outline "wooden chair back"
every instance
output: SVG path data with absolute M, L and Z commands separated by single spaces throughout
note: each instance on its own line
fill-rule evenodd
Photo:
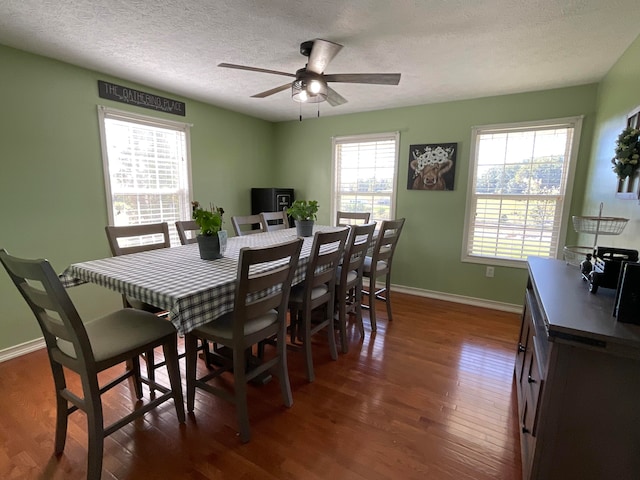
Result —
M 94 360 L 89 341 L 82 321 L 68 294 L 48 261 L 43 259 L 35 260 L 18 259 L 9 255 L 3 248 L 0 252 L 0 259 L 11 278 L 35 316 L 41 329 L 50 356 L 59 360 L 68 356 L 59 350 L 59 341 L 64 345 L 70 346 L 75 352 L 77 360 L 74 370 L 87 370 Z
M 185 245 L 197 242 L 196 234 L 200 231 L 200 227 L 197 224 L 195 220 L 188 220 L 186 221 L 176 221 L 175 223 L 176 229 L 178 233 L 181 244 Z
M 336 218 L 336 226 L 344 226 L 358 224 L 365 224 L 369 223 L 371 214 L 368 212 L 350 212 L 338 211 Z
M 382 270 L 375 271 L 378 275 L 391 270 L 391 265 L 396 247 L 405 222 L 405 218 L 400 218 L 402 219 L 382 221 L 380 226 L 379 233 L 371 256 L 372 272 L 377 262 L 386 262 L 386 267 Z
M 366 254 L 371 244 L 375 229 L 376 223 L 372 222 L 367 224 L 351 226 L 349 236 L 345 248 L 345 252 L 340 270 L 340 285 L 347 289 L 360 282 L 362 278 L 362 268 L 365 260 Z M 359 278 L 349 281 L 349 272 L 357 272 Z
M 289 228 L 289 219 L 285 209 L 284 211 L 268 212 L 264 212 L 260 213 L 261 221 L 263 225 L 266 229 L 266 231 L 272 231 Z
M 344 253 L 344 249 L 349 231 L 348 227 L 335 232 L 316 232 L 314 238 L 308 265 L 306 271 L 304 287 L 305 291 L 303 301 L 312 304 L 313 308 L 332 299 L 335 287 L 336 276 L 336 272 Z M 312 293 L 315 288 L 326 284 L 328 291 L 325 295 L 312 299 Z M 331 308 L 333 308 L 333 302 L 331 302 Z
M 163 248 L 168 248 L 171 246 L 170 241 L 168 225 L 165 221 L 161 223 L 120 226 L 106 226 L 105 229 L 110 248 L 113 256 L 117 256 Z M 124 240 L 121 245 L 121 240 Z
M 237 276 L 238 280 L 235 295 L 233 336 L 237 339 L 245 338 L 244 327 L 246 322 L 263 315 L 273 309 L 277 309 L 279 318 L 278 329 L 285 324 L 287 307 L 292 280 L 294 276 L 303 242 L 301 238 L 293 241 L 265 248 L 241 248 Z M 256 343 L 256 339 L 246 339 L 238 345 L 245 344 L 249 346 Z M 264 336 L 265 340 L 278 332 L 274 331 Z
M 235 216 L 231 217 L 231 221 L 236 235 L 240 236 L 265 232 L 267 228 L 263 225 L 262 220 L 259 214 L 254 215 L 242 216 Z

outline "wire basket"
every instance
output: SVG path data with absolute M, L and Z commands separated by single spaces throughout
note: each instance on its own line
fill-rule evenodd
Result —
M 564 246 L 563 251 L 564 258 L 566 263 L 575 266 L 579 266 L 582 261 L 585 260 L 587 254 L 593 254 L 593 247 L 577 246 Z
M 603 235 L 619 235 L 624 229 L 629 219 L 625 218 L 613 217 L 587 216 L 573 216 L 572 219 L 576 232 Z

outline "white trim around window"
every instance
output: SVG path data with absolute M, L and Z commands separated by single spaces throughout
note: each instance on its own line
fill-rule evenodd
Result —
M 571 198 L 583 116 L 537 121 L 472 127 L 469 177 L 462 252 L 462 262 L 468 262 L 526 268 L 527 255 L 559 259 L 566 236 Z
M 108 218 L 110 225 L 123 225 L 165 222 L 169 224 L 173 244 L 180 244 L 174 226 L 176 220 L 188 220 L 191 215 L 191 189 L 190 124 L 157 118 L 109 108 L 98 105 L 98 111 Z
M 397 181 L 398 177 L 399 132 L 382 133 L 332 137 L 332 193 L 331 202 L 332 222 L 335 222 L 337 211 L 364 212 L 371 212 L 371 221 L 394 219 L 396 214 Z

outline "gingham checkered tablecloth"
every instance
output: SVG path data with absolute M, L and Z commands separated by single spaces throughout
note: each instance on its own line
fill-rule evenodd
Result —
M 296 228 L 229 238 L 223 258 L 214 260 L 200 260 L 198 244 L 193 244 L 72 264 L 59 276 L 66 287 L 89 282 L 103 286 L 150 304 L 168 310 L 170 318 L 180 333 L 186 333 L 201 325 L 217 318 L 233 309 L 239 254 L 242 247 L 261 247 L 290 241 L 296 238 Z M 303 281 L 314 237 L 306 237 L 304 241 L 293 284 Z M 315 226 L 314 231 L 335 231 L 341 228 L 325 226 Z

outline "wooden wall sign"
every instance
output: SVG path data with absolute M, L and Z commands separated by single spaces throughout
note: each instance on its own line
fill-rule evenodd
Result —
M 99 97 L 108 99 L 123 103 L 182 116 L 186 116 L 186 108 L 185 103 L 122 86 L 99 80 L 98 81 Z

